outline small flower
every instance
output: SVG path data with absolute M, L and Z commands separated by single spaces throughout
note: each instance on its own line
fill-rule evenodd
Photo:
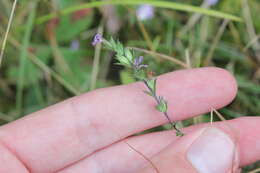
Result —
M 211 6 L 212 6 L 218 3 L 218 0 L 206 0 L 206 3 Z
M 103 40 L 102 36 L 100 34 L 96 34 L 94 37 L 93 42 L 92 40 L 92 44 L 93 46 L 97 45 L 97 44 L 102 42 Z
M 139 70 L 139 69 L 148 67 L 148 65 L 142 64 L 143 60 L 143 56 L 139 56 L 139 57 L 134 59 L 133 65 L 135 69 Z
M 79 50 L 80 44 L 79 40 L 73 40 L 70 45 L 70 50 L 77 51 L 75 50 Z
M 154 7 L 150 5 L 140 5 L 137 10 L 136 13 L 137 16 L 139 20 L 145 20 L 152 19 L 154 16 Z

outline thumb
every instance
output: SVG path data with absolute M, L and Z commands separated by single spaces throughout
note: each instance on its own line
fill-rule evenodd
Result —
M 239 164 L 237 148 L 235 141 L 230 135 L 223 131 L 217 128 L 204 128 L 189 134 L 182 137 L 178 140 L 171 144 L 158 154 L 151 160 L 154 165 L 160 173 L 235 173 L 239 172 L 238 168 Z M 156 172 L 155 169 L 150 166 L 141 171 L 140 173 L 147 173 Z

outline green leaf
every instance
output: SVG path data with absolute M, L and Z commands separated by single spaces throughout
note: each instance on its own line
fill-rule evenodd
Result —
M 168 106 L 166 101 L 161 97 L 160 96 L 160 101 L 158 105 L 156 105 L 156 109 L 161 112 L 167 112 Z
M 114 39 L 112 38 L 114 37 L 111 37 L 109 42 L 107 43 L 110 43 L 109 47 L 110 45 L 110 49 L 114 50 L 116 47 L 116 43 Z
M 158 79 L 154 78 L 152 79 L 146 79 L 146 82 L 148 86 L 153 92 L 154 94 L 156 91 L 156 80 Z
M 70 72 L 59 71 L 61 76 L 69 83 L 74 84 L 72 85 L 76 88 L 80 88 L 86 83 L 88 84 L 90 80 L 91 77 L 92 65 L 88 64 L 85 58 L 86 54 L 86 51 L 82 50 L 73 51 L 67 48 L 60 48 L 60 50 L 67 64 L 69 64 Z
M 115 52 L 120 55 L 124 55 L 124 48 L 122 44 L 118 41 L 117 41 L 115 46 L 116 46 L 114 49 Z
M 122 70 L 120 73 L 120 79 L 122 84 L 127 84 L 132 83 L 136 81 L 133 77 L 131 72 L 128 70 Z
M 148 80 L 146 78 L 146 74 L 144 70 L 143 69 L 137 70 L 135 68 L 133 74 L 136 79 L 141 81 L 146 80 Z
M 176 131 L 176 136 L 180 136 L 180 137 L 185 135 L 180 131 Z
M 131 66 L 131 62 L 124 56 L 118 54 L 117 53 L 116 58 L 119 62 L 120 65 L 121 63 L 121 65 L 130 67 Z
M 126 58 L 131 62 L 133 62 L 134 58 L 132 52 L 127 48 L 125 48 L 125 52 L 124 50 Z
M 24 76 L 27 76 L 24 78 L 23 87 L 25 87 L 26 88 L 31 86 L 29 85 L 33 85 L 44 77 L 43 73 L 42 72 L 37 65 L 31 62 L 26 60 L 26 68 L 24 68 Z M 31 50 L 32 49 L 37 58 L 43 63 L 47 65 L 50 60 L 51 60 L 51 56 L 52 52 L 49 46 L 32 44 L 28 46 Z M 11 83 L 14 83 L 18 81 L 19 79 L 19 73 L 20 75 L 19 68 L 15 65 L 11 66 L 7 69 L 7 76 Z
M 89 12 L 87 16 L 86 16 L 81 19 L 76 19 L 78 20 L 73 19 L 73 15 L 69 16 L 64 16 L 60 18 L 60 21 L 58 25 L 55 29 L 57 39 L 59 42 L 63 42 L 67 41 L 68 42 L 72 40 L 82 32 L 88 29 L 92 22 L 93 17 L 93 13 L 91 12 Z M 71 26 L 73 27 L 68 27 Z
M 36 65 L 29 62 L 27 62 L 26 67 L 24 70 L 24 76 L 23 83 L 21 84 L 23 88 L 25 88 L 29 87 L 29 86 L 34 84 L 40 80 L 43 76 L 42 72 L 39 69 Z M 18 81 L 19 79 L 19 75 L 21 74 L 19 68 L 16 67 L 18 66 L 10 66 L 7 70 L 8 79 L 9 79 L 11 83 L 14 83 Z
M 118 61 L 117 65 L 118 64 L 129 67 L 133 66 L 132 65 L 133 55 L 131 51 L 127 48 L 123 48 L 125 47 L 119 42 L 121 41 L 116 41 L 112 38 L 111 37 L 110 41 L 106 41 L 106 40 L 104 41 L 105 47 L 112 50 L 116 52 L 116 58 Z
M 239 88 L 245 90 L 250 93 L 259 94 L 260 94 L 260 85 L 249 80 L 242 76 L 238 75 L 236 77 L 238 84 Z
M 143 92 L 148 95 L 152 97 L 153 97 L 153 95 L 150 91 L 146 91 L 144 90 Z
M 76 5 L 75 1 L 67 0 L 57 0 L 53 2 L 58 5 L 59 9 L 60 11 L 60 9 L 64 9 L 74 5 Z

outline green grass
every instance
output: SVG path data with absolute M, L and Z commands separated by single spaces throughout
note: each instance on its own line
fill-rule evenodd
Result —
M 31 38 L 33 27 L 33 22 L 35 17 L 37 5 L 37 1 L 29 3 L 30 7 L 31 8 L 29 8 L 31 12 L 28 17 L 26 24 L 25 32 L 22 43 L 20 56 L 19 59 L 19 71 L 18 69 L 19 75 L 17 85 L 16 105 L 16 107 L 18 115 L 22 114 L 21 113 L 22 107 L 22 102 L 24 82 L 26 68 L 27 68 L 29 63 L 30 63 L 27 58 L 28 54 L 28 52 L 27 50 L 29 46 Z

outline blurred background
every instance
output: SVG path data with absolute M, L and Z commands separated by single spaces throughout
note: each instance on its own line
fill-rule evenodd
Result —
M 113 52 L 108 51 L 91 45 L 92 38 L 97 32 L 102 33 L 105 38 L 114 37 L 130 47 L 135 47 L 137 54 L 145 55 L 145 61 L 157 75 L 178 69 L 214 66 L 227 69 L 236 77 L 239 87 L 238 95 L 232 103 L 219 111 L 225 119 L 231 119 L 242 116 L 260 116 L 260 22 L 259 18 L 260 0 L 207 0 L 203 1 L 181 0 L 170 0 L 166 1 L 154 0 L 151 6 L 148 0 L 111 0 L 105 1 L 69 0 L 19 0 L 16 7 L 0 70 L 0 124 L 5 124 L 23 116 L 73 96 L 98 88 L 134 82 L 130 70 L 114 65 Z M 3 42 L 9 18 L 14 1 L 6 0 L 0 0 L 0 41 Z M 210 115 L 204 115 L 183 122 L 183 126 L 210 121 Z M 243 169 L 247 172 L 260 167 L 259 162 Z M 167 125 L 156 129 L 168 129 Z M 213 121 L 221 120 L 216 116 Z

